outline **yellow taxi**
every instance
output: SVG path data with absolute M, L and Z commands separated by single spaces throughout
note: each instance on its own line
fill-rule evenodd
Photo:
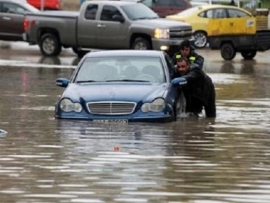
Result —
M 194 41 L 194 45 L 198 48 L 202 48 L 206 46 L 210 36 L 233 35 L 252 34 L 256 34 L 256 19 L 251 13 L 244 9 L 239 8 L 235 6 L 219 5 L 201 5 L 203 6 L 198 6 L 187 9 L 179 13 L 172 15 L 165 16 L 168 19 L 177 20 L 186 22 L 192 25 L 193 31 Z

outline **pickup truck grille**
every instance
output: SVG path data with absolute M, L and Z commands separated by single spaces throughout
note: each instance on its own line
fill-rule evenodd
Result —
M 191 37 L 192 33 L 192 29 L 190 28 L 170 28 L 170 38 L 173 39 L 181 38 L 186 37 Z
M 136 103 L 131 102 L 127 102 L 109 101 L 110 102 L 104 101 L 106 102 L 91 102 L 87 104 L 89 112 L 92 114 L 109 115 L 123 115 L 132 114 L 136 106 Z

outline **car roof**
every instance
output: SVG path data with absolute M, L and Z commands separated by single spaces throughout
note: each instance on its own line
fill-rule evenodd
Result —
M 100 57 L 123 56 L 129 56 L 152 57 L 159 57 L 163 55 L 163 51 L 151 50 L 104 50 L 106 51 L 101 51 L 91 52 L 86 55 L 87 59 L 89 57 Z

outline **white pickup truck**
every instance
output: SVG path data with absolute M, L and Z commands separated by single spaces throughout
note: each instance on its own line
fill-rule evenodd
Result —
M 192 29 L 191 25 L 183 22 L 179 22 L 161 18 L 152 10 L 145 5 L 141 3 L 122 1 L 87 1 L 82 4 L 79 12 L 59 11 L 49 11 L 37 13 L 28 13 L 25 15 L 24 26 L 25 31 L 22 38 L 31 45 L 39 44 L 41 53 L 46 56 L 56 56 L 60 54 L 62 48 L 72 48 L 75 53 L 82 56 L 86 51 L 93 49 L 120 49 L 163 50 L 169 53 L 175 52 L 180 44 L 183 40 L 191 38 L 192 34 Z

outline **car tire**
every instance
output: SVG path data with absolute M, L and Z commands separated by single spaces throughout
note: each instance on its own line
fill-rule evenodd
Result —
M 241 53 L 242 57 L 246 60 L 252 60 L 256 55 L 257 51 L 256 50 L 252 50 L 250 51 L 241 51 Z
M 196 33 L 195 31 L 193 35 L 194 39 L 194 45 L 195 47 L 200 49 L 201 48 L 205 48 L 208 42 L 207 35 L 205 32 L 201 31 L 196 31 Z
M 150 44 L 149 40 L 146 39 L 141 37 L 139 37 L 135 39 L 132 45 L 132 49 L 137 50 L 150 50 L 152 49 L 151 42 Z
M 234 59 L 234 58 L 236 55 L 236 51 L 232 44 L 230 43 L 224 43 L 223 45 L 222 43 L 221 50 L 221 55 L 224 60 L 230 60 Z
M 59 38 L 54 35 L 55 34 L 47 33 L 42 36 L 40 40 L 39 45 L 41 53 L 45 56 L 58 56 L 60 54 L 61 50 L 61 44 Z

